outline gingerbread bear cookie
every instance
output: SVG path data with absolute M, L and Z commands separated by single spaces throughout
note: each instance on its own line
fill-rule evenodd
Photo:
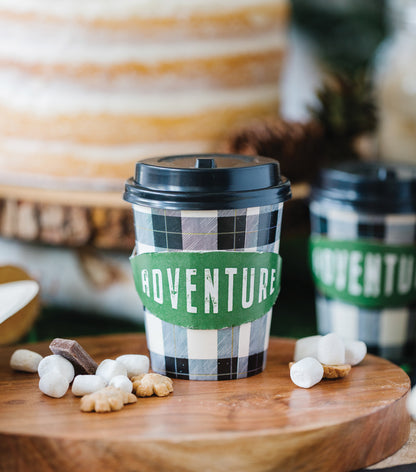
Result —
M 117 411 L 123 408 L 125 404 L 133 403 L 137 402 L 137 397 L 118 388 L 108 386 L 93 393 L 86 395 L 81 398 L 81 411 L 88 412 L 94 411 L 97 412 L 104 412 Z
M 136 395 L 140 397 L 145 397 L 154 395 L 161 397 L 169 395 L 173 390 L 173 384 L 172 380 L 168 377 L 159 374 L 153 373 L 149 373 L 136 376 L 132 377 L 133 386 L 133 390 Z

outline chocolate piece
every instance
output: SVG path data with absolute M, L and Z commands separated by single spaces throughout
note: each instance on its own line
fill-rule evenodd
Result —
M 76 375 L 81 374 L 95 374 L 98 365 L 82 347 L 77 341 L 68 339 L 56 338 L 50 343 L 49 349 L 55 354 L 61 355 L 72 363 L 74 367 Z

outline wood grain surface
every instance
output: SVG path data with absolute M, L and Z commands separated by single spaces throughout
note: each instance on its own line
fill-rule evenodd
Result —
M 379 461 L 395 452 L 406 442 L 409 434 L 409 418 L 404 404 L 410 385 L 409 378 L 400 368 L 385 360 L 370 355 L 344 379 L 324 381 L 308 390 L 296 387 L 289 379 L 288 362 L 293 358 L 294 340 L 271 338 L 266 371 L 247 379 L 227 381 L 196 381 L 174 380 L 174 393 L 166 398 L 144 398 L 118 412 L 102 414 L 79 412 L 80 400 L 69 391 L 62 399 L 49 398 L 39 391 L 37 374 L 13 372 L 8 364 L 13 348 L 0 348 L 0 471 L 92 471 L 201 471 L 285 471 L 329 471 L 333 472 L 355 470 Z M 144 335 L 132 334 L 77 339 L 97 361 L 127 353 L 146 353 Z M 49 354 L 48 343 L 29 346 L 44 355 Z
M 88 245 L 102 249 L 124 249 L 130 251 L 134 244 L 133 212 L 130 205 L 122 199 L 123 188 L 118 192 L 53 190 L 40 188 L 32 188 L 0 185 L 0 235 L 4 237 L 18 239 L 23 241 L 36 242 L 72 247 L 82 247 Z
M 86 245 L 100 249 L 113 249 L 131 251 L 135 241 L 132 209 L 130 204 L 123 200 L 123 188 L 119 192 L 60 190 L 0 185 L 0 236 L 30 242 L 37 242 L 68 247 L 82 247 Z M 305 234 L 309 231 L 307 207 L 303 200 L 309 195 L 309 184 L 297 184 L 292 186 L 292 199 L 285 204 L 285 220 L 286 234 L 300 233 Z

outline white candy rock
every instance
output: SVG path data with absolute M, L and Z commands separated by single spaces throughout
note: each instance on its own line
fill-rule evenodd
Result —
M 323 337 L 320 335 L 311 336 L 302 338 L 297 340 L 295 344 L 294 361 L 296 362 L 306 357 L 310 357 L 317 358 L 317 349 L 318 341 Z
M 367 353 L 367 348 L 366 344 L 362 341 L 355 340 L 357 341 L 349 341 L 345 343 L 345 363 L 354 366 L 358 364 L 363 360 Z
M 408 396 L 406 402 L 406 404 L 408 412 L 414 421 L 416 421 L 416 387 L 413 387 Z
M 43 357 L 39 354 L 33 351 L 25 349 L 17 349 L 12 355 L 10 359 L 10 367 L 15 370 L 20 371 L 29 372 L 33 373 L 38 371 L 38 366 Z
M 113 377 L 120 375 L 127 376 L 127 369 L 122 363 L 112 359 L 104 359 L 99 365 L 96 371 L 96 375 L 102 377 L 107 385 Z
M 127 355 L 122 355 L 116 358 L 116 361 L 120 362 L 126 367 L 127 371 L 127 376 L 130 378 L 138 375 L 145 374 L 149 372 L 150 362 L 148 357 L 144 355 L 126 354 Z
M 74 379 L 72 386 L 72 393 L 76 396 L 83 396 L 87 394 L 93 393 L 103 388 L 105 388 L 106 384 L 105 380 L 101 377 L 96 375 L 77 375 Z
M 57 371 L 52 369 L 41 376 L 39 383 L 39 389 L 46 395 L 56 398 L 60 398 L 65 395 L 69 387 L 69 383 L 67 377 Z
M 293 383 L 300 387 L 305 388 L 309 388 L 315 385 L 321 381 L 323 377 L 324 373 L 323 367 L 320 362 L 316 359 L 312 357 L 306 357 L 295 363 L 291 366 L 290 371 L 290 377 Z
M 113 377 L 110 381 L 109 385 L 122 390 L 128 393 L 132 393 L 133 387 L 133 385 L 129 378 L 123 375 L 119 375 L 114 377 Z
M 330 333 L 322 337 L 318 342 L 317 349 L 317 358 L 322 364 L 331 365 L 338 365 L 345 364 L 345 346 L 344 342 L 341 337 L 334 333 Z
M 75 375 L 74 368 L 70 361 L 69 361 L 62 356 L 56 354 L 44 357 L 40 362 L 38 366 L 38 373 L 41 378 L 47 373 L 54 371 L 58 372 L 64 376 L 67 379 L 68 383 L 71 383 Z

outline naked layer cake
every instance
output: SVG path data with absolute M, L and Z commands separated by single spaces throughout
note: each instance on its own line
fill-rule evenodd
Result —
M 253 118 L 277 113 L 279 105 L 278 81 L 286 46 L 288 0 L 0 0 L 0 183 L 51 187 L 121 189 L 126 178 L 133 174 L 135 162 L 145 157 L 179 153 L 212 151 L 231 128 Z

